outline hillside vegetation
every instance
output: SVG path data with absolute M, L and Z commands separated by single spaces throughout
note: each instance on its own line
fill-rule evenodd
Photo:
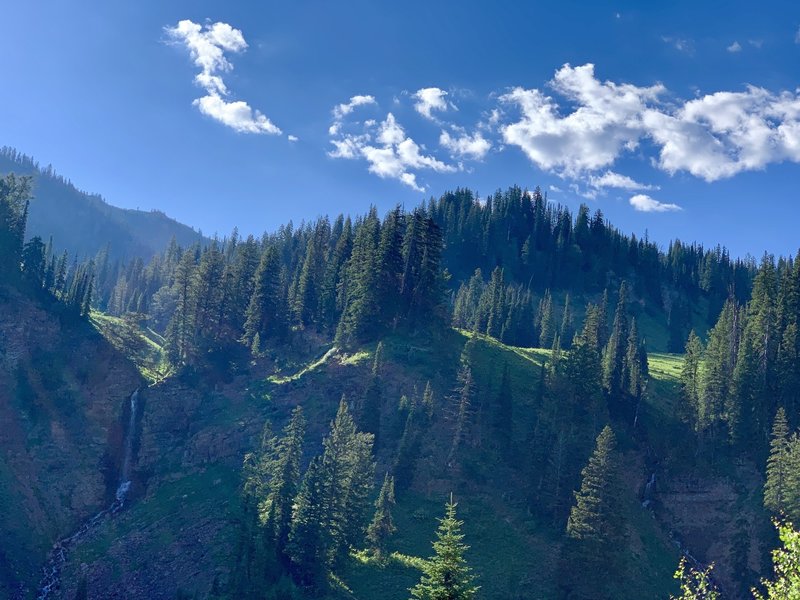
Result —
M 678 591 L 672 574 L 683 554 L 699 569 L 714 561 L 714 584 L 732 599 L 741 597 L 769 571 L 769 550 L 777 544 L 768 517 L 800 515 L 800 460 L 800 444 L 791 429 L 799 422 L 800 324 L 800 261 L 765 256 L 759 265 L 675 241 L 665 253 L 649 241 L 624 235 L 584 206 L 575 214 L 516 187 L 481 201 L 461 189 L 408 212 L 396 210 L 285 227 L 258 240 L 237 236 L 184 246 L 174 240 L 148 262 L 100 259 L 70 266 L 36 236 L 26 241 L 28 181 L 7 176 L 0 187 L 0 245 L 8 260 L 0 268 L 12 325 L 49 321 L 54 354 L 19 378 L 18 359 L 40 342 L 9 332 L 6 411 L 22 425 L 11 445 L 33 465 L 6 478 L 6 494 L 36 497 L 64 482 L 63 464 L 88 465 L 79 431 L 88 416 L 103 415 L 93 426 L 109 433 L 103 448 L 95 431 L 100 507 L 125 483 L 124 510 L 101 520 L 71 549 L 58 580 L 64 591 L 136 598 L 408 598 L 434 598 L 436 586 L 458 585 L 457 598 L 660 598 Z M 91 510 L 64 500 L 59 530 L 5 527 L 18 537 L 6 585 L 32 596 L 37 572 L 28 568 L 49 544 L 70 532 Z M 102 379 L 94 364 L 128 374 L 126 394 L 108 395 L 101 409 L 71 399 L 84 382 Z M 35 454 L 38 436 L 46 436 L 62 453 Z M 84 337 L 96 345 L 77 356 L 69 345 Z M 19 398 L 47 407 L 34 419 Z M 47 383 L 50 363 L 62 365 L 55 383 Z M 42 522 L 26 499 L 28 518 Z

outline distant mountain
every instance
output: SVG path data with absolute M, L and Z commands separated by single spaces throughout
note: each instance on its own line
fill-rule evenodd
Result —
M 30 157 L 4 146 L 0 151 L 0 176 L 12 172 L 21 175 L 30 175 L 34 177 L 33 194 L 28 221 L 27 237 L 40 236 L 45 241 L 52 236 L 55 247 L 60 250 L 64 249 L 81 257 L 92 257 L 102 248 L 110 243 L 110 255 L 115 258 L 127 258 L 140 257 L 146 260 L 166 248 L 173 236 L 181 246 L 189 245 L 202 238 L 202 234 L 158 211 L 145 211 L 119 208 L 108 204 L 100 195 L 87 193 L 78 189 L 68 180 L 54 172 L 51 166 L 43 168 Z

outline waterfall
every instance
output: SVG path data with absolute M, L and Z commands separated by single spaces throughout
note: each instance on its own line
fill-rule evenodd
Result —
M 129 408 L 130 412 L 128 428 L 125 437 L 125 449 L 120 474 L 120 480 L 115 496 L 115 500 L 106 508 L 102 510 L 83 523 L 80 527 L 69 536 L 58 540 L 54 545 L 43 568 L 43 574 L 37 593 L 37 600 L 47 600 L 60 589 L 61 582 L 60 577 L 61 571 L 68 558 L 68 550 L 78 542 L 88 533 L 102 522 L 106 516 L 118 513 L 122 508 L 131 485 L 130 474 L 135 434 L 139 387 L 131 395 L 129 399 Z
M 656 480 L 656 476 L 655 472 L 653 472 L 646 483 L 643 496 L 642 506 L 646 508 L 649 507 L 652 502 L 655 492 Z
M 116 493 L 116 500 L 123 502 L 131 486 L 130 475 L 130 469 L 133 449 L 139 389 L 138 388 L 130 395 L 130 414 L 128 427 L 125 440 L 125 452 L 120 473 L 120 481 Z

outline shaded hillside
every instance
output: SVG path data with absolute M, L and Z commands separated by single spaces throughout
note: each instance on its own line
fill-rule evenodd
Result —
M 239 462 L 245 450 L 256 444 L 263 422 L 269 421 L 275 431 L 285 423 L 293 406 L 302 405 L 308 421 L 306 463 L 318 449 L 342 394 L 355 402 L 363 396 L 375 350 L 374 345 L 346 354 L 321 350 L 325 357 L 312 356 L 276 372 L 274 362 L 264 359 L 252 363 L 250 371 L 215 391 L 173 379 L 148 389 L 136 475 L 140 483 L 140 498 L 77 550 L 64 586 L 69 595 L 75 589 L 85 563 L 88 587 L 114 597 L 172 599 L 179 591 L 204 598 L 227 588 L 236 551 L 241 520 Z M 564 523 L 544 519 L 532 512 L 525 490 L 524 456 L 513 465 L 499 460 L 490 446 L 468 448 L 462 466 L 453 470 L 440 460 L 450 444 L 449 424 L 443 420 L 422 443 L 411 486 L 399 494 L 395 515 L 399 531 L 389 543 L 390 559 L 382 566 L 367 553 L 358 553 L 338 574 L 340 583 L 327 594 L 330 599 L 406 599 L 408 588 L 418 580 L 420 560 L 430 555 L 430 542 L 444 500 L 452 490 L 457 498 L 471 549 L 468 556 L 479 576 L 484 598 L 556 598 L 555 574 Z M 377 454 L 378 474 L 391 467 L 396 457 L 399 419 L 404 411 L 401 399 L 419 394 L 430 379 L 438 411 L 446 411 L 451 388 L 468 335 L 452 331 L 432 343 L 400 336 L 387 339 L 381 426 L 382 441 Z M 663 598 L 673 589 L 671 576 L 679 557 L 666 532 L 640 503 L 641 487 L 647 476 L 644 456 L 637 446 L 626 441 L 625 511 L 631 544 L 625 555 L 631 579 L 619 585 L 618 599 Z M 497 387 L 503 364 L 511 365 L 515 417 L 514 442 L 523 447 L 528 430 L 538 414 L 534 391 L 547 351 L 509 347 L 483 337 L 473 347 L 477 386 L 487 395 Z
M 0 596 L 8 598 L 21 589 L 34 590 L 38 582 L 45 553 L 55 540 L 76 529 L 80 522 L 106 505 L 113 496 L 120 456 L 123 425 L 122 416 L 126 400 L 142 381 L 134 366 L 87 323 L 68 314 L 59 319 L 55 301 L 48 299 L 38 300 L 7 286 L 0 286 L 0 466 L 0 585 Z
M 13 172 L 19 175 L 33 175 L 33 197 L 28 218 L 27 237 L 39 236 L 46 241 L 52 237 L 56 247 L 80 258 L 92 258 L 108 244 L 111 258 L 139 258 L 146 260 L 164 249 L 174 237 L 180 245 L 190 245 L 203 238 L 201 234 L 158 211 L 146 211 L 118 208 L 107 203 L 101 196 L 84 192 L 78 189 L 68 180 L 55 174 L 51 167 L 41 168 L 33 159 L 8 148 L 0 150 L 0 175 Z

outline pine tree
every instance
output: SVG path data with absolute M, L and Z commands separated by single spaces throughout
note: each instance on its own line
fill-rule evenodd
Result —
M 739 311 L 734 302 L 729 300 L 725 304 L 717 322 L 709 334 L 708 341 L 704 355 L 703 383 L 699 414 L 702 435 L 711 442 L 712 459 L 716 443 L 721 439 L 724 408 L 731 392 L 734 364 L 739 338 Z
M 464 523 L 456 518 L 456 505 L 451 498 L 446 505 L 445 518 L 439 520 L 439 526 L 437 530 L 437 540 L 433 542 L 434 556 L 423 564 L 421 581 L 410 590 L 412 598 L 419 600 L 470 600 L 476 597 L 479 587 L 474 585 L 475 577 L 464 556 L 469 547 L 463 543 L 464 536 L 460 531 Z
M 281 336 L 285 331 L 286 324 L 285 315 L 285 306 L 281 291 L 280 274 L 280 259 L 277 249 L 270 244 L 263 252 L 255 275 L 254 288 L 246 312 L 246 320 L 244 326 L 244 340 L 251 342 L 258 332 L 262 345 L 265 340 Z
M 393 519 L 392 510 L 395 504 L 394 485 L 394 478 L 389 476 L 387 472 L 375 504 L 376 510 L 372 521 L 367 530 L 367 537 L 377 558 L 382 559 L 386 551 L 386 544 L 388 539 L 396 530 Z
M 459 451 L 462 444 L 468 439 L 472 423 L 473 402 L 474 398 L 474 382 L 471 369 L 464 363 L 458 375 L 458 387 L 453 399 L 455 405 L 454 426 L 453 437 L 449 454 L 447 460 L 448 466 L 453 466 L 456 460 Z
M 621 515 L 619 473 L 615 435 L 607 425 L 598 436 L 595 449 L 581 475 L 582 479 L 579 491 L 575 492 L 575 503 L 570 513 L 566 530 L 567 540 L 562 557 L 560 584 L 568 591 L 570 598 L 598 599 L 611 597 L 608 582 L 616 579 L 620 571 L 619 554 L 624 541 L 624 526 Z
M 322 468 L 324 480 L 324 499 L 327 510 L 324 520 L 327 534 L 327 553 L 326 564 L 333 565 L 349 547 L 357 545 L 362 539 L 365 530 L 369 495 L 373 486 L 374 464 L 372 457 L 373 435 L 366 433 L 358 432 L 343 397 L 331 428 L 330 434 L 323 442 Z
M 770 452 L 766 469 L 766 479 L 764 489 L 764 506 L 774 514 L 779 515 L 783 514 L 786 508 L 787 484 L 789 461 L 789 429 L 785 411 L 781 406 L 776 413 L 771 438 Z
M 572 344 L 574 333 L 574 326 L 571 305 L 570 296 L 568 292 L 565 299 L 564 310 L 559 334 L 562 344 L 565 348 L 570 346 Z
M 324 470 L 321 457 L 316 457 L 310 463 L 294 502 L 287 552 L 291 560 L 292 572 L 300 585 L 311 587 L 323 587 L 325 583 L 325 574 L 329 563 L 326 526 L 326 520 L 328 509 L 326 505 L 327 500 Z
M 752 428 L 754 421 L 758 390 L 758 365 L 755 353 L 751 330 L 746 328 L 740 343 L 733 374 L 731 389 L 725 400 L 725 411 L 724 418 L 727 426 L 730 444 L 741 451 L 748 443 L 752 443 Z
M 539 331 L 539 347 L 547 348 L 552 346 L 556 334 L 555 321 L 550 290 L 545 290 L 545 295 L 540 304 L 540 316 L 536 318 L 540 322 Z
M 359 341 L 364 341 L 376 333 L 384 324 L 378 318 L 380 311 L 378 291 L 379 272 L 378 267 L 378 248 L 380 233 L 380 224 L 375 208 L 372 207 L 367 217 L 356 225 L 352 252 L 347 263 L 346 270 L 347 290 L 342 314 L 336 336 L 337 343 L 347 346 Z
M 626 350 L 626 344 L 629 334 L 627 300 L 627 284 L 623 281 L 620 287 L 617 307 L 615 313 L 613 325 L 603 355 L 603 380 L 604 386 L 609 396 L 609 403 L 611 407 L 620 408 L 623 401 L 624 385 L 624 362 Z
M 0 178 L 0 256 L 4 258 L 0 262 L 0 278 L 16 278 L 19 272 L 22 256 L 31 186 L 31 177 L 17 177 L 12 173 Z
M 685 348 L 685 352 L 680 379 L 681 390 L 676 411 L 680 419 L 692 427 L 694 431 L 699 431 L 700 386 L 700 363 L 703 352 L 702 340 L 691 329 Z
M 275 456 L 270 467 L 270 479 L 267 485 L 267 492 L 259 507 L 261 519 L 272 532 L 278 554 L 283 553 L 288 541 L 292 515 L 292 507 L 300 482 L 300 463 L 302 456 L 305 431 L 305 420 L 302 409 L 299 405 L 292 413 L 291 419 L 283 431 L 283 437 L 276 443 Z
M 507 362 L 504 366 L 500 387 L 497 394 L 493 414 L 493 421 L 495 436 L 501 451 L 505 456 L 509 455 L 511 448 L 513 437 L 513 400 L 508 366 Z

